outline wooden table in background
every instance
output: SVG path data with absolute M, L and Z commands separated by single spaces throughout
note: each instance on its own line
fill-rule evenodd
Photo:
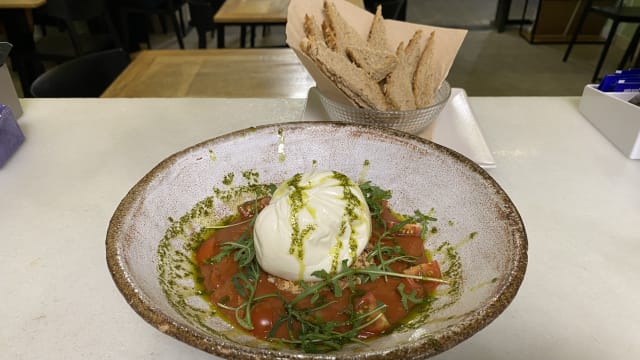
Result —
M 552 43 L 569 43 L 570 40 L 578 25 L 578 20 L 589 5 L 589 2 L 584 0 L 541 0 L 536 3 L 531 3 L 535 8 L 535 16 L 530 20 L 525 19 L 524 15 L 529 13 L 528 8 L 529 4 L 525 1 L 525 8 L 523 12 L 522 24 L 530 23 L 530 25 L 520 27 L 520 35 L 529 42 L 537 44 Z M 607 23 L 607 19 L 598 14 L 589 14 L 581 29 L 576 42 L 587 43 L 604 43 L 603 30 Z M 597 3 L 603 6 L 614 6 L 618 0 L 599 0 Z
M 251 47 L 254 47 L 255 33 L 255 25 L 285 25 L 287 21 L 287 16 L 289 0 L 226 0 L 222 6 L 214 16 L 214 22 L 216 25 L 218 33 L 217 38 L 217 44 L 218 48 L 225 48 L 225 26 L 230 25 L 237 25 L 241 26 L 241 47 L 245 46 L 246 26 L 251 26 Z M 364 8 L 363 0 L 347 0 L 355 5 Z
M 30 9 L 39 7 L 46 4 L 46 0 L 5 0 L 0 2 L 0 9 L 8 8 L 13 9 Z
M 306 98 L 308 89 L 316 84 L 290 48 L 282 49 L 241 49 L 153 50 L 142 51 L 104 93 L 102 97 L 238 97 L 263 98 Z
M 241 25 L 241 47 L 244 47 L 246 32 L 246 26 L 252 26 L 251 39 L 251 46 L 254 46 L 255 28 L 256 25 L 286 25 L 289 0 L 226 0 L 222 6 L 214 16 L 214 22 L 217 27 L 217 44 L 218 48 L 225 48 L 225 26 L 232 25 Z

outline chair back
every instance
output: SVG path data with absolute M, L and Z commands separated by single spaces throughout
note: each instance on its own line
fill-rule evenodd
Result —
M 614 8 L 619 9 L 625 6 L 625 0 L 616 0 L 614 4 L 613 5 L 611 0 L 605 1 L 607 0 L 587 0 L 584 4 L 584 9 L 588 9 L 592 7 L 603 7 Z
M 104 0 L 47 0 L 46 7 L 46 11 L 47 15 L 69 21 L 83 21 L 97 18 L 103 16 L 106 9 Z
M 226 0 L 187 0 L 189 7 L 192 25 L 198 29 L 203 31 L 212 30 L 214 29 L 213 17 Z
M 40 75 L 33 83 L 30 90 L 33 97 L 99 97 L 116 78 L 127 66 L 130 62 L 129 54 L 122 49 L 112 49 L 82 56 L 59 65 Z
M 119 0 L 118 2 L 120 8 L 133 9 L 144 10 L 148 10 L 152 11 L 157 9 L 161 9 L 176 10 L 188 0 Z
M 383 18 L 388 19 L 401 20 L 401 11 L 407 0 L 364 0 L 365 9 L 370 12 L 375 13 L 378 5 L 382 5 L 382 14 Z

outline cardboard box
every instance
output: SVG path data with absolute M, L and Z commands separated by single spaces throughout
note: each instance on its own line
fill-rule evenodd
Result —
M 579 106 L 579 111 L 612 143 L 624 154 L 631 159 L 640 159 L 640 107 L 629 102 L 638 92 L 609 93 L 598 90 L 596 85 L 587 85 L 584 89 Z

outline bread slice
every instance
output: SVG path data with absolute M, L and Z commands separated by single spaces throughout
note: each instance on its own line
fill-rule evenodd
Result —
M 338 48 L 338 41 L 336 33 L 329 25 L 326 20 L 322 22 L 321 29 L 327 46 L 334 51 L 340 51 Z
M 382 51 L 368 47 L 348 47 L 346 50 L 348 57 L 357 65 L 364 70 L 374 81 L 379 82 L 385 78 L 390 72 L 394 70 L 398 63 L 397 58 L 394 54 L 387 51 L 386 50 Z
M 377 82 L 368 77 L 365 71 L 349 61 L 347 57 L 328 48 L 324 43 L 307 38 L 302 39 L 301 48 L 318 66 L 323 73 L 342 91 L 360 107 L 371 108 L 381 110 L 388 110 L 389 106 L 384 94 Z
M 321 28 L 316 21 L 314 17 L 309 15 L 305 14 L 304 23 L 303 23 L 305 35 L 309 38 L 319 40 L 323 39 L 323 33 Z
M 333 3 L 326 0 L 324 2 L 324 10 L 326 21 L 326 28 L 323 26 L 325 37 L 328 35 L 336 40 L 330 43 L 327 37 L 327 43 L 331 49 L 346 56 L 346 49 L 349 47 L 362 47 L 366 46 L 366 43 L 360 35 L 340 14 Z
M 417 30 L 412 37 L 409 42 L 405 50 L 406 60 L 407 66 L 409 67 L 408 71 L 413 75 L 417 67 L 417 65 L 421 56 L 421 47 L 420 43 L 422 39 L 423 34 L 422 30 Z
M 437 81 L 436 77 L 436 72 L 434 68 L 434 54 L 435 32 L 431 32 L 428 39 L 425 47 L 421 55 L 414 75 L 413 84 L 413 90 L 417 108 L 423 108 L 429 106 L 435 101 L 435 93 L 440 85 Z
M 380 51 L 389 51 L 388 43 L 384 21 L 382 14 L 382 5 L 377 5 L 376 12 L 371 25 L 367 40 L 367 45 L 371 48 Z
M 398 46 L 396 53 L 398 60 L 398 64 L 394 70 L 387 76 L 384 88 L 384 94 L 394 110 L 412 110 L 416 109 L 416 105 L 412 87 L 413 73 L 408 65 L 406 49 L 403 41 Z

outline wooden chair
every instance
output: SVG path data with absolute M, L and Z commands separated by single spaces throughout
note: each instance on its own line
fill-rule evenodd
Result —
M 130 61 L 128 53 L 122 49 L 112 49 L 82 56 L 54 67 L 39 76 L 33 83 L 30 90 L 34 97 L 56 98 L 79 97 L 99 97 L 116 78 L 128 65 Z
M 601 53 L 599 58 L 592 78 L 592 82 L 597 82 L 601 68 L 606 58 L 607 54 L 620 23 L 640 23 L 640 6 L 625 6 L 622 0 L 618 1 L 615 6 L 605 6 L 594 4 L 594 0 L 589 0 L 583 12 L 580 16 L 578 24 L 575 31 L 572 36 L 563 58 L 563 61 L 566 62 L 576 41 L 578 35 L 589 13 L 593 13 L 601 15 L 611 20 L 611 27 L 607 36 Z M 635 41 L 635 45 L 633 38 L 618 67 L 623 69 L 634 53 L 638 42 L 638 30 L 636 30 Z
M 119 37 L 108 12 L 106 8 L 104 0 L 48 0 L 44 12 L 44 16 L 57 22 L 62 28 L 63 32 L 57 35 L 48 34 L 36 43 L 36 54 L 40 59 L 61 62 L 86 54 L 107 49 L 117 48 L 121 46 Z M 106 33 L 96 32 L 81 32 L 77 30 L 81 22 L 88 27 L 90 23 L 100 21 L 107 31 Z

